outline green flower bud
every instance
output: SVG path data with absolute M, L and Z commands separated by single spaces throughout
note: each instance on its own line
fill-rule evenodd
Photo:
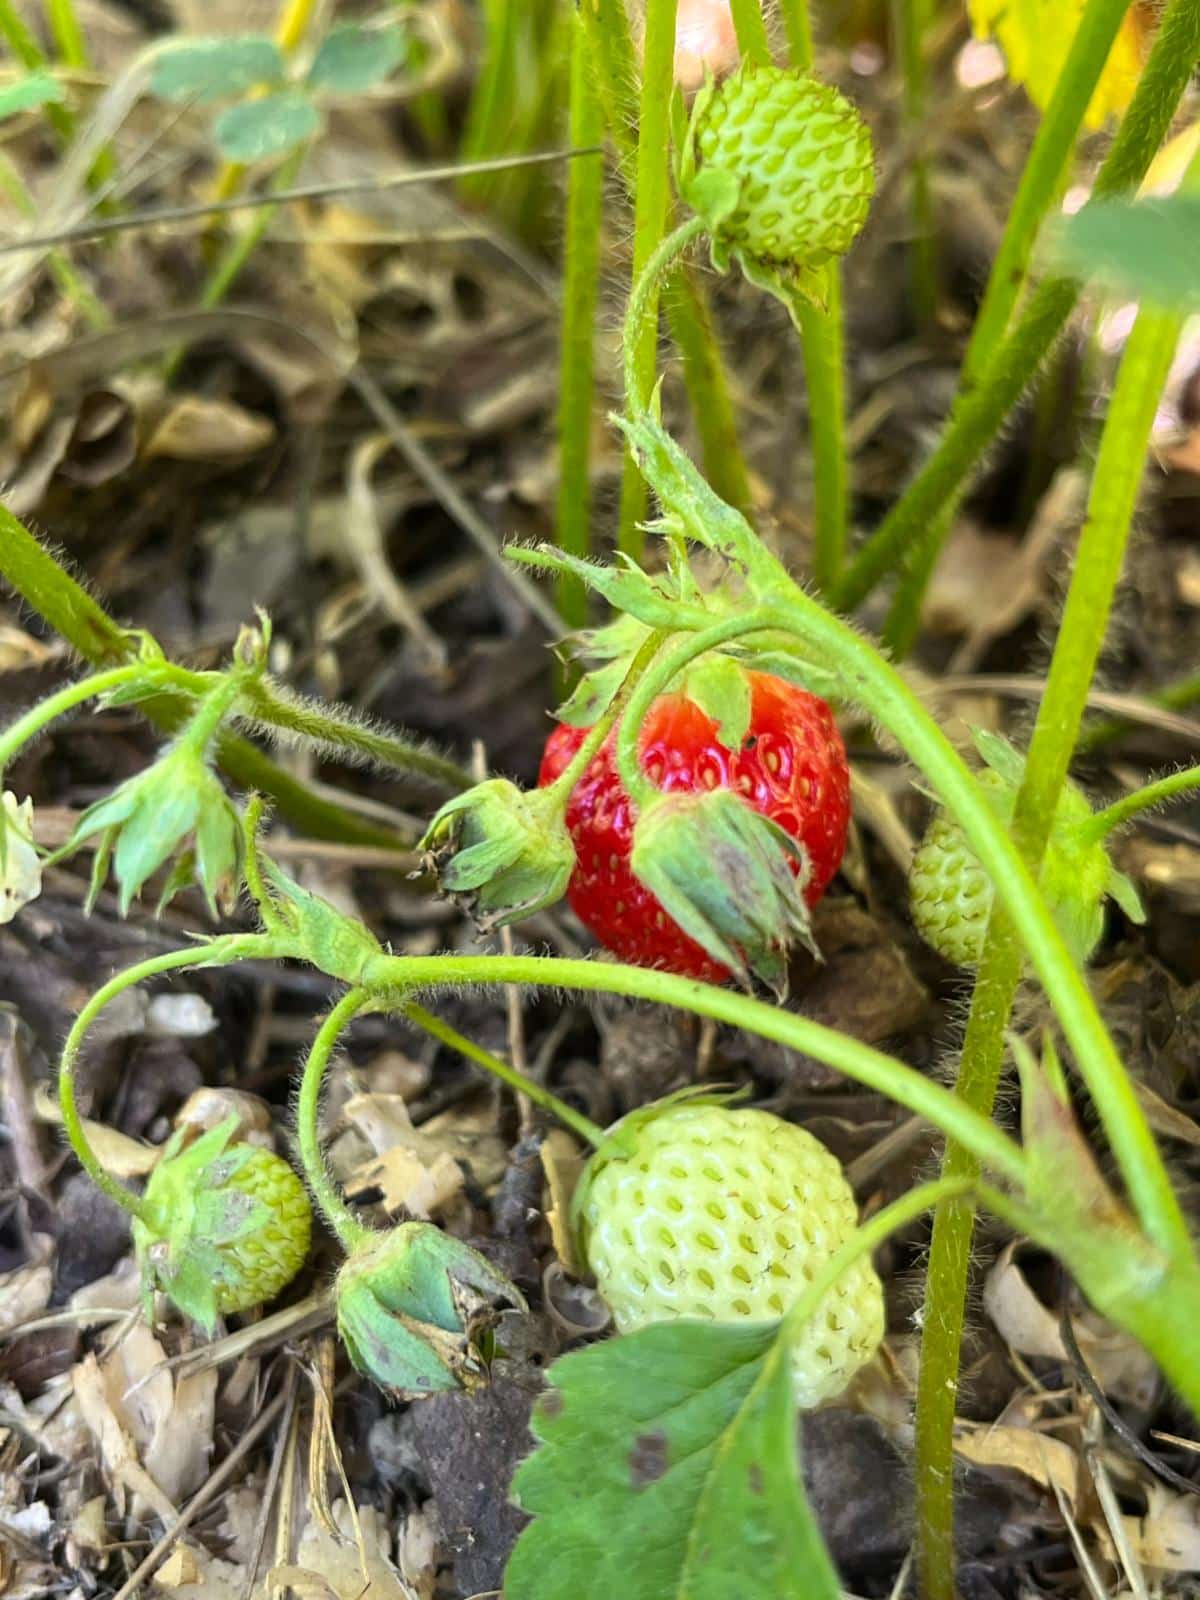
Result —
M 669 916 L 716 961 L 729 968 L 746 984 L 751 971 L 780 994 L 786 991 L 789 948 L 798 940 L 814 951 L 809 918 L 802 892 L 809 871 L 805 848 L 775 823 L 752 809 L 731 790 L 720 788 L 709 791 L 667 794 L 643 808 L 635 825 L 630 863 L 634 875 L 653 892 Z
M 464 899 L 483 930 L 487 930 L 519 919 L 563 898 L 575 864 L 575 852 L 564 820 L 562 798 L 546 789 L 526 793 L 505 779 L 494 779 L 481 783 L 450 801 L 438 811 L 421 843 L 438 872 L 443 892 Z
M 119 889 L 120 911 L 124 916 L 148 879 L 191 840 L 189 859 L 214 916 L 235 897 L 239 878 L 239 830 L 237 814 L 227 794 L 202 755 L 185 742 L 172 747 L 146 771 L 130 779 L 82 814 L 64 853 L 70 853 L 95 834 L 105 835 L 93 872 L 92 899 L 98 891 L 111 857 Z M 181 887 L 185 873 L 174 873 L 167 895 Z
M 335 1288 L 338 1332 L 356 1369 L 399 1398 L 416 1398 L 436 1392 L 473 1387 L 483 1380 L 483 1366 L 473 1341 L 500 1303 L 523 1310 L 525 1302 L 513 1284 L 478 1252 L 430 1224 L 409 1222 L 367 1238 L 350 1256 L 338 1275 Z
M 191 1128 L 181 1128 L 172 1135 L 149 1179 L 133 1229 L 147 1315 L 152 1316 L 154 1290 L 161 1289 L 177 1307 L 211 1333 L 219 1315 L 251 1309 L 274 1298 L 297 1273 L 307 1254 L 311 1232 L 311 1208 L 302 1182 L 285 1160 L 262 1147 L 232 1142 L 239 1120 L 236 1112 L 186 1147 Z
M 681 163 L 680 186 L 687 203 L 711 224 L 713 265 L 724 271 L 732 255 L 750 279 L 794 308 L 797 300 L 825 302 L 825 264 L 847 251 L 865 223 L 874 189 L 873 153 L 869 131 L 853 105 L 837 90 L 806 74 L 748 62 L 718 85 L 709 84 L 696 98 Z

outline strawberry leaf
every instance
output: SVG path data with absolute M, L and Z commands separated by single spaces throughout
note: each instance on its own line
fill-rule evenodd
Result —
M 568 1356 L 549 1369 L 550 1389 L 535 1412 L 532 1427 L 541 1446 L 519 1471 L 514 1484 L 518 1504 L 536 1518 L 520 1538 L 507 1569 L 504 1593 L 511 1600 L 685 1600 L 837 1600 L 840 1587 L 799 1481 L 790 1364 L 776 1324 L 737 1326 L 683 1321 L 653 1326 Z

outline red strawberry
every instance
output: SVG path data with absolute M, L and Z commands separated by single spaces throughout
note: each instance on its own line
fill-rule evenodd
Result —
M 840 866 L 849 822 L 849 776 L 844 747 L 826 702 L 774 675 L 750 672 L 751 707 L 748 731 L 739 751 L 730 751 L 719 742 L 716 722 L 682 692 L 663 695 L 652 704 L 638 740 L 642 772 L 665 794 L 728 788 L 745 796 L 751 807 L 801 843 L 810 865 L 803 898 L 814 905 Z M 616 767 L 614 734 L 609 736 L 571 795 L 565 819 L 578 856 L 567 894 L 574 911 L 602 944 L 623 960 L 714 982 L 730 975 L 668 917 L 655 896 L 633 875 L 629 863 L 635 816 Z M 560 724 L 547 740 L 538 781 L 543 787 L 561 774 L 588 730 Z

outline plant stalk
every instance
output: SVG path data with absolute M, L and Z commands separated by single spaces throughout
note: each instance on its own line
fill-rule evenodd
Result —
M 435 1039 L 480 1067 L 514 1091 L 554 1117 L 573 1132 L 586 1144 L 598 1149 L 605 1140 L 604 1130 L 553 1094 L 542 1085 L 529 1078 L 460 1033 L 440 1018 L 415 1002 L 408 1002 L 401 1007 L 401 1015 Z
M 592 505 L 590 467 L 594 396 L 594 346 L 600 263 L 600 233 L 603 217 L 604 163 L 586 156 L 570 163 L 564 241 L 564 277 L 560 345 L 558 417 L 559 469 L 557 544 L 564 552 L 584 558 L 590 553 Z M 603 135 L 603 113 L 594 86 L 588 36 L 579 16 L 572 18 L 569 121 L 570 143 L 575 149 L 597 145 Z M 569 629 L 582 628 L 587 620 L 586 588 L 576 575 L 564 572 L 558 580 L 558 608 Z
M 1081 836 L 1088 841 L 1103 839 L 1142 813 L 1160 806 L 1181 795 L 1200 788 L 1200 766 L 1194 766 L 1166 776 L 1123 797 L 1106 808 L 1094 814 L 1092 820 L 1081 829 Z
M 1123 560 L 1155 411 L 1178 339 L 1180 318 L 1148 309 L 1139 316 L 1122 360 L 1103 436 L 1065 609 L 1013 816 L 1012 839 L 1031 869 L 1038 870 L 1045 850 L 1105 636 Z M 961 1199 L 937 1210 L 928 1268 L 926 1308 L 917 1401 L 916 1444 L 920 1574 L 925 1600 L 953 1600 L 956 1583 L 953 1530 L 953 1425 L 973 1224 L 973 1205 Z M 991 1115 L 1002 1068 L 1008 1019 L 1023 969 L 1023 946 L 1009 915 L 998 903 L 990 921 L 963 1046 L 956 1092 L 980 1114 Z M 951 1143 L 942 1162 L 944 1176 L 974 1175 L 979 1169 L 972 1154 Z M 1170 1250 L 1175 1241 L 1162 1235 L 1139 1203 L 1143 1223 L 1160 1246 Z M 1114 1144 L 1116 1132 L 1105 1115 L 1106 1131 Z
M 373 1004 L 372 996 L 359 987 L 346 992 L 322 1021 L 303 1066 L 296 1113 L 297 1140 L 305 1175 L 317 1203 L 346 1252 L 350 1252 L 372 1233 L 357 1218 L 340 1194 L 330 1173 L 320 1144 L 319 1121 L 321 1091 L 325 1072 L 344 1031 L 363 1010 Z
M 674 91 L 674 60 L 677 0 L 648 0 L 646 10 L 641 93 L 639 107 L 632 282 L 637 286 L 664 236 L 670 201 L 669 166 L 671 97 Z M 627 402 L 632 405 L 647 398 L 653 386 L 657 364 L 657 332 L 658 278 L 650 284 L 643 315 L 638 322 L 631 364 L 626 366 Z M 644 544 L 642 528 L 647 502 L 646 486 L 632 457 L 627 451 L 623 465 L 617 539 L 619 550 L 638 560 Z
M 944 509 L 959 494 L 1060 333 L 1077 301 L 1080 286 L 1070 278 L 1049 278 L 1032 295 L 1024 312 L 1006 338 L 996 347 L 978 384 L 960 391 L 940 443 L 847 572 L 835 599 L 842 610 L 854 610 L 882 577 L 910 559 L 933 528 L 944 527 Z M 1130 191 L 1141 181 L 1169 129 L 1177 106 L 1200 54 L 1200 8 L 1190 0 L 1170 0 L 1130 107 L 1096 179 L 1092 197 L 1097 200 Z

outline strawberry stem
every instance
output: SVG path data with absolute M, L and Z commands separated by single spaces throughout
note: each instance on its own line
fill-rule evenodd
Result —
M 75 1067 L 84 1039 L 94 1022 L 110 1002 L 145 979 L 189 967 L 222 965 L 257 955 L 271 955 L 270 942 L 258 936 L 231 935 L 194 948 L 165 953 L 130 967 L 115 975 L 89 998 L 70 1029 L 60 1060 L 58 1076 L 59 1101 L 65 1133 L 79 1162 L 99 1189 L 132 1216 L 145 1220 L 142 1200 L 104 1168 L 90 1143 L 77 1106 L 75 1091 Z
M 401 1015 L 433 1037 L 491 1074 L 512 1089 L 555 1117 L 588 1144 L 597 1149 L 605 1142 L 606 1135 L 603 1129 L 542 1086 L 458 1032 L 444 1021 L 415 1002 L 408 1002 L 401 1009 Z
M 659 791 L 640 768 L 638 742 L 643 723 L 653 701 L 664 692 L 683 669 L 699 656 L 745 634 L 763 631 L 772 624 L 761 620 L 763 613 L 753 611 L 742 616 L 728 617 L 710 627 L 683 638 L 671 650 L 663 652 L 640 678 L 630 697 L 618 730 L 616 756 L 622 783 L 639 810 L 654 800 Z
M 1023 1187 L 1027 1164 L 1019 1146 L 990 1120 L 962 1106 L 951 1092 L 912 1068 L 852 1038 L 809 1019 L 739 993 L 658 970 L 607 962 L 522 955 L 464 955 L 446 953 L 428 957 L 379 955 L 364 967 L 363 984 L 385 1005 L 389 993 L 509 984 L 611 994 L 674 1007 L 752 1032 L 813 1057 L 912 1110 L 974 1150 L 983 1164 L 1016 1186 Z
M 373 996 L 363 988 L 354 988 L 345 994 L 323 1020 L 313 1041 L 303 1067 L 296 1112 L 297 1139 L 303 1168 L 314 1197 L 335 1234 L 348 1254 L 370 1236 L 372 1230 L 364 1226 L 343 1199 L 329 1171 L 321 1146 L 318 1128 L 320 1099 L 325 1071 L 345 1029 L 366 1008 L 376 1003 Z
M 590 730 L 563 772 L 546 789 L 564 808 L 570 796 L 613 727 L 617 724 L 639 681 L 650 666 L 666 637 L 660 630 L 648 635 L 634 656 L 618 692 Z
M 1180 795 L 1200 787 L 1200 766 L 1194 766 L 1171 774 L 1139 789 L 1098 812 L 1078 831 L 1082 840 L 1089 843 L 1102 840 L 1143 812 L 1162 805 Z
M 623 329 L 623 363 L 626 405 L 632 417 L 644 413 L 650 403 L 653 378 L 652 366 L 648 378 L 645 370 L 644 349 L 647 338 L 653 331 L 662 280 L 695 239 L 706 231 L 708 224 L 702 216 L 693 215 L 680 224 L 657 245 L 638 274 L 628 302 Z
M 5 769 L 23 747 L 53 720 L 92 698 L 96 698 L 136 680 L 149 677 L 153 669 L 145 663 L 135 663 L 103 672 L 97 673 L 67 685 L 33 707 L 9 727 L 0 738 L 0 774 Z

